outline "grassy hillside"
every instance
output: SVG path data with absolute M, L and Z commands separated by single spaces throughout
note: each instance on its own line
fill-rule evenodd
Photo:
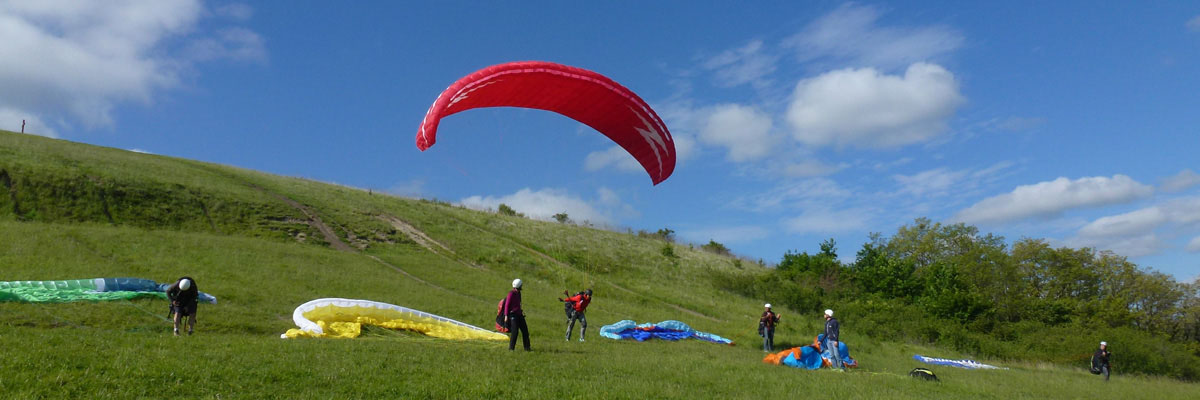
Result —
M 1029 364 L 1008 360 L 983 360 L 1011 367 L 1006 371 L 971 371 L 934 367 L 943 383 L 917 382 L 903 375 L 917 364 L 911 355 L 969 356 L 941 349 L 876 341 L 855 328 L 853 315 L 842 316 L 845 340 L 863 368 L 844 374 L 764 365 L 754 323 L 765 299 L 743 298 L 712 287 L 713 271 L 754 270 L 760 266 L 632 235 L 468 210 L 441 203 L 372 194 L 361 190 L 192 161 L 0 132 L 0 280 L 32 280 L 127 276 L 169 281 L 186 274 L 195 277 L 201 290 L 218 296 L 220 305 L 201 305 L 197 336 L 172 338 L 164 302 L 155 300 L 61 304 L 0 303 L 0 393 L 13 398 L 66 397 L 97 398 L 162 397 L 175 392 L 201 398 L 377 398 L 390 395 L 406 398 L 757 397 L 800 395 L 906 398 L 1080 398 L 1084 397 L 1185 398 L 1196 395 L 1199 385 L 1154 378 L 1117 375 L 1106 385 L 1082 369 Z M 403 305 L 490 328 L 495 306 L 515 276 L 526 280 L 525 300 L 535 351 L 510 353 L 503 344 L 447 341 L 377 329 L 355 340 L 281 340 L 295 306 L 318 297 L 361 298 Z M 734 348 L 699 342 L 627 343 L 599 338 L 599 326 L 623 319 L 650 321 L 677 319 L 736 341 Z M 587 287 L 595 288 L 588 342 L 564 342 L 560 293 Z M 781 310 L 784 318 L 776 339 L 780 348 L 809 343 L 822 326 L 820 318 Z M 672 246 L 677 257 L 663 256 L 663 246 Z

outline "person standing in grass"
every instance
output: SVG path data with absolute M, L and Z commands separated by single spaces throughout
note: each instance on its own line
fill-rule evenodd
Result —
M 827 308 L 824 312 L 824 317 L 826 321 L 824 333 L 825 337 L 825 348 L 829 349 L 831 358 L 831 366 L 837 370 L 843 371 L 844 367 L 840 353 L 839 345 L 840 327 L 838 320 L 833 317 L 833 310 Z
M 764 305 L 765 309 L 760 318 L 759 324 L 761 331 L 761 335 L 764 339 L 763 346 L 764 351 L 773 351 L 773 338 L 776 325 L 779 321 L 781 316 L 772 311 L 771 304 L 768 303 Z
M 570 341 L 573 328 L 576 320 L 581 321 L 581 331 L 579 339 L 580 342 L 585 341 L 587 322 L 585 315 L 585 311 L 591 301 L 592 293 L 591 288 L 565 299 L 559 297 L 559 301 L 565 302 L 568 307 L 567 318 L 566 340 Z M 563 291 L 564 296 L 568 295 L 568 291 Z
M 505 323 L 509 331 L 510 339 L 509 347 L 510 351 L 515 350 L 518 332 L 520 331 L 523 341 L 524 350 L 530 351 L 530 342 L 528 329 L 523 311 L 521 307 L 521 292 L 523 284 L 522 279 L 515 279 L 512 283 L 512 288 L 505 299 L 504 308 Z
M 169 287 L 166 292 L 170 303 L 173 325 L 173 332 L 176 337 L 180 335 L 179 329 L 182 318 L 188 317 L 188 335 L 193 334 L 196 321 L 197 303 L 199 293 L 198 288 L 193 279 L 185 276 Z
M 1098 350 L 1094 354 L 1092 360 L 1092 372 L 1095 374 L 1102 374 L 1105 378 L 1105 382 L 1109 380 L 1111 366 L 1110 363 L 1110 356 L 1111 354 L 1108 350 L 1106 342 L 1102 341 Z

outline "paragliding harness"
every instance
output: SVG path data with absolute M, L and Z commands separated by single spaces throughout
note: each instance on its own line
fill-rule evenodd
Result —
M 1098 375 L 1102 374 L 1103 370 L 1102 371 L 1103 364 L 1100 359 L 1097 352 L 1097 354 L 1093 354 L 1089 371 L 1091 374 Z
M 917 367 L 910 371 L 909 376 L 916 378 L 922 379 L 928 381 L 940 381 L 937 377 L 931 370 Z
M 503 314 L 507 297 L 501 299 L 498 305 L 496 320 L 496 331 L 503 333 L 508 333 L 509 330 L 505 323 Z
M 765 334 L 765 322 L 760 320 L 758 326 L 758 336 L 763 337 Z
M 569 320 L 574 317 L 575 311 L 575 306 L 576 302 L 572 301 L 564 301 L 564 309 L 567 319 Z M 575 296 L 579 296 L 585 293 L 581 291 L 576 293 Z

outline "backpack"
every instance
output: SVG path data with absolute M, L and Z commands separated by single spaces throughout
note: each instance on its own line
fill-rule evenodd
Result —
M 927 381 L 940 381 L 937 377 L 931 370 L 923 368 L 918 368 L 913 369 L 909 374 L 911 377 L 923 379 Z
M 507 327 L 504 322 L 504 317 L 503 312 L 505 304 L 507 297 L 502 298 L 498 304 L 496 319 L 496 331 L 503 333 L 508 333 L 509 331 Z

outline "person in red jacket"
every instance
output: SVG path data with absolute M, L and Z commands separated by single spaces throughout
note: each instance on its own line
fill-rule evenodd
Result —
M 566 303 L 567 307 L 567 319 L 566 340 L 570 341 L 574 325 L 576 320 L 581 321 L 581 331 L 579 339 L 580 343 L 584 341 L 587 327 L 587 321 L 585 316 L 585 312 L 590 303 L 592 295 L 592 290 L 588 289 L 565 299 L 559 297 L 559 301 Z M 568 291 L 563 291 L 564 296 L 568 295 Z

